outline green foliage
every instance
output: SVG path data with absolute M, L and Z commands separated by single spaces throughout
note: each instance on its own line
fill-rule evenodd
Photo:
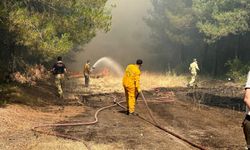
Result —
M 3 8 L 0 12 L 0 18 L 7 27 L 9 32 L 15 33 L 15 36 L 11 38 L 17 46 L 24 46 L 33 54 L 42 56 L 44 60 L 48 61 L 57 56 L 66 54 L 76 46 L 79 45 L 83 45 L 87 43 L 95 36 L 97 31 L 100 30 L 109 31 L 111 18 L 110 12 L 104 8 L 106 0 L 42 0 L 35 1 L 29 0 L 20 1 L 18 0 L 4 0 L 0 2 L 0 6 Z
M 159 36 L 159 39 L 164 32 L 164 37 L 165 37 L 171 42 L 183 45 L 187 45 L 193 41 L 194 40 L 190 37 L 191 35 L 192 30 L 194 27 L 194 20 L 195 20 L 192 9 L 192 3 L 190 3 L 190 0 L 174 0 L 176 1 L 168 0 L 152 0 L 155 9 L 151 12 L 151 17 L 146 20 L 149 26 L 151 26 L 154 31 L 154 36 Z
M 153 5 L 150 15 L 146 20 L 148 25 L 152 28 L 152 38 L 154 41 L 154 49 L 158 50 L 160 57 L 165 57 L 164 63 L 168 63 L 174 69 L 182 73 L 186 72 L 185 63 L 190 63 L 191 58 L 198 58 L 202 70 L 201 72 L 216 76 L 223 76 L 226 71 L 224 64 L 232 58 L 238 58 L 243 62 L 247 62 L 250 57 L 249 44 L 250 36 L 249 32 L 250 26 L 250 0 L 168 0 L 151 0 Z
M 150 16 L 146 19 L 146 23 L 151 27 L 152 33 L 152 41 L 154 41 L 154 50 L 159 52 L 159 57 L 162 57 L 164 54 L 165 63 L 170 64 L 171 68 L 179 71 L 184 70 L 179 66 L 190 58 L 190 53 L 188 52 L 186 47 L 194 44 L 198 46 L 199 41 L 201 41 L 199 36 L 195 25 L 196 21 L 196 17 L 192 9 L 192 0 L 151 0 L 154 8 L 150 12 Z
M 2 84 L 0 84 L 0 106 L 2 106 L 8 103 L 10 98 L 10 94 L 16 91 L 16 87 L 12 85 Z
M 228 72 L 226 73 L 227 77 L 229 77 L 237 81 L 242 81 L 246 79 L 246 76 L 248 72 L 250 69 L 250 64 L 246 64 L 242 63 L 239 59 L 231 59 L 233 60 L 229 60 L 225 65 L 228 69 Z
M 223 37 L 229 36 L 230 34 L 234 35 L 246 33 L 249 29 L 249 7 L 250 2 L 243 0 L 232 0 L 228 1 L 224 0 L 223 1 L 219 0 L 193 0 L 193 10 L 194 10 L 196 14 L 198 19 L 197 26 L 200 32 L 204 34 L 204 39 L 208 44 L 214 43 L 221 39 Z

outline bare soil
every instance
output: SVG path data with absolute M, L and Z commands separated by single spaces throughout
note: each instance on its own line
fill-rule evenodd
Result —
M 31 130 L 33 127 L 44 124 L 53 123 L 84 122 L 93 121 L 95 112 L 100 108 L 105 106 L 112 105 L 114 95 L 118 100 L 125 100 L 124 94 L 121 89 L 113 88 L 116 86 L 122 86 L 117 83 L 107 83 L 105 79 L 92 79 L 90 88 L 84 88 L 82 78 L 72 78 L 66 82 L 64 89 L 66 90 L 64 99 L 60 99 L 55 96 L 55 89 L 52 84 L 40 83 L 35 87 L 23 87 L 21 91 L 28 93 L 30 99 L 33 99 L 33 103 L 24 103 L 16 100 L 4 107 L 0 108 L 0 149 L 13 150 L 39 149 L 49 150 L 53 149 L 57 150 L 70 149 L 95 149 L 99 150 L 108 149 L 152 150 L 155 149 L 178 150 L 196 149 L 185 142 L 171 135 L 152 125 L 145 105 L 140 96 L 136 108 L 136 112 L 147 120 L 144 120 L 137 116 L 127 116 L 123 108 L 116 106 L 100 112 L 99 116 L 99 121 L 97 124 L 84 126 L 72 126 L 47 128 L 46 131 L 79 139 L 81 141 L 76 141 L 38 133 Z M 199 87 L 194 89 L 182 87 L 172 87 L 174 88 L 160 87 L 144 91 L 145 96 L 157 122 L 169 130 L 197 144 L 201 145 L 207 149 L 244 149 L 245 143 L 241 125 L 244 114 L 245 107 L 242 100 L 243 92 L 242 87 L 236 86 L 232 84 L 218 83 L 219 84 L 207 87 L 208 84 L 204 84 Z M 161 100 L 175 100 L 172 102 L 151 102 L 149 101 L 168 96 Z

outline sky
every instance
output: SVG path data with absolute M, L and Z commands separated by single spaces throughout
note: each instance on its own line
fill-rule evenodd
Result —
M 92 65 L 99 59 L 103 57 L 110 57 L 121 65 L 125 68 L 127 64 L 135 63 L 136 59 L 141 59 L 144 61 L 143 68 L 146 70 L 154 70 L 155 60 L 157 59 L 155 54 L 149 49 L 150 37 L 151 33 L 150 29 L 147 25 L 144 20 L 145 17 L 148 17 L 148 13 L 152 6 L 150 0 L 109 0 L 107 3 L 107 7 L 116 6 L 112 10 L 112 21 L 111 30 L 107 33 L 102 32 L 98 32 L 96 37 L 91 40 L 91 42 L 85 45 L 83 50 L 75 54 L 76 61 L 69 63 L 71 70 L 77 71 L 81 71 L 83 65 L 87 59 L 91 60 Z

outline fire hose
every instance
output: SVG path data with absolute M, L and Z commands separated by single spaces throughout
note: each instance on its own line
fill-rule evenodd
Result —
M 116 106 L 118 104 L 114 104 L 112 105 L 108 105 L 110 106 L 103 107 L 99 109 L 95 112 L 95 119 L 94 121 L 86 122 L 82 122 L 68 123 L 64 123 L 58 124 L 60 123 L 54 124 L 47 124 L 34 127 L 33 127 L 32 131 L 34 131 L 42 134 L 51 135 L 53 136 L 60 137 L 73 140 L 75 141 L 79 141 L 80 143 L 81 139 L 65 135 L 56 133 L 51 133 L 47 131 L 41 130 L 38 129 L 40 128 L 57 127 L 74 126 L 91 125 L 96 124 L 98 121 L 98 116 L 99 112 L 100 112 L 106 109 Z M 88 145 L 85 142 L 84 144 L 88 150 L 89 149 L 90 149 Z
M 150 117 L 153 121 L 154 123 L 148 121 L 143 117 L 138 114 L 136 115 L 140 118 L 148 122 L 158 128 L 166 132 L 179 139 L 187 143 L 192 146 L 201 150 L 205 150 L 207 149 L 202 146 L 192 142 L 185 138 L 177 134 L 172 131 L 169 131 L 171 130 L 165 128 L 156 122 L 155 118 L 153 117 L 151 109 L 150 109 L 146 100 L 143 93 L 141 91 L 140 93 L 145 104 L 147 108 L 148 114 L 149 112 Z M 126 109 L 126 108 L 119 103 L 116 104 L 125 109 Z
M 120 104 L 125 102 L 126 101 L 122 101 L 116 102 L 117 98 L 113 96 L 113 100 L 114 104 L 112 105 L 106 106 L 101 108 L 96 111 L 94 116 L 95 118 L 95 120 L 94 121 L 86 122 L 82 122 L 66 123 L 62 123 L 48 124 L 36 126 L 32 128 L 32 131 L 37 132 L 43 134 L 55 136 L 73 140 L 81 142 L 82 140 L 78 138 L 72 137 L 67 135 L 56 133 L 51 133 L 47 131 L 42 130 L 38 130 L 42 128 L 57 127 L 74 126 L 91 125 L 96 124 L 99 120 L 98 121 L 98 116 L 99 112 L 112 107 L 119 106 L 124 109 L 128 109 L 127 108 Z M 181 140 L 187 143 L 192 146 L 201 150 L 205 150 L 205 148 L 197 144 L 196 144 L 181 136 L 163 127 L 159 124 L 157 122 L 153 116 L 151 109 L 150 109 L 146 100 L 143 93 L 141 91 L 140 93 L 144 102 L 146 106 L 151 119 L 152 119 L 154 123 L 150 122 L 138 114 L 136 115 L 140 118 L 150 123 L 156 127 L 164 131 Z M 163 101 L 158 99 L 162 99 L 165 97 L 161 97 L 159 98 L 154 100 L 150 100 L 150 102 L 172 102 L 175 100 L 167 100 Z M 85 148 L 90 149 L 88 145 L 86 143 L 82 143 L 87 147 Z

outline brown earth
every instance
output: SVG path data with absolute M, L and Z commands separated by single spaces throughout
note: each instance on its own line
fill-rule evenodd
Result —
M 17 100 L 13 103 L 0 108 L 0 149 L 12 150 L 41 149 L 48 150 L 79 149 L 131 149 L 148 150 L 157 149 L 176 150 L 196 149 L 185 142 L 163 131 L 148 122 L 152 122 L 149 116 L 145 104 L 139 100 L 135 111 L 147 120 L 144 120 L 137 116 L 127 116 L 122 108 L 117 106 L 102 111 L 99 115 L 99 121 L 97 124 L 84 126 L 72 126 L 47 128 L 44 130 L 56 134 L 64 135 L 81 140 L 76 141 L 38 133 L 31 130 L 33 127 L 44 124 L 53 123 L 82 122 L 93 121 L 95 112 L 100 108 L 108 105 L 112 105 L 114 96 L 119 100 L 125 100 L 120 82 L 103 78 L 91 80 L 91 87 L 87 88 L 83 88 L 83 80 L 80 78 L 73 78 L 65 82 L 65 100 L 60 99 L 55 96 L 55 90 L 51 84 L 40 83 L 35 87 L 23 87 L 21 91 L 30 94 L 29 98 L 33 99 L 33 103 L 23 104 Z M 242 101 L 243 92 L 241 87 L 226 83 L 217 82 L 216 86 L 203 83 L 199 88 L 193 89 L 182 87 L 159 87 L 156 89 L 145 88 L 144 94 L 152 111 L 154 116 L 159 124 L 165 128 L 195 143 L 203 146 L 207 149 L 244 149 L 245 143 L 242 131 L 241 124 L 243 116 L 244 105 Z M 151 102 L 149 101 L 168 96 L 162 100 L 175 100 L 172 102 Z M 22 104 L 15 104 L 17 102 Z

